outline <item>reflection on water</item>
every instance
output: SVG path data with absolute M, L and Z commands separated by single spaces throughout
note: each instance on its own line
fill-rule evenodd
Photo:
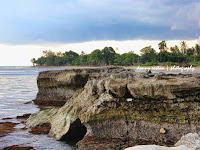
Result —
M 10 117 L 15 117 L 19 115 L 22 115 L 26 113 L 33 113 L 39 110 L 36 105 L 32 103 L 24 104 L 24 103 L 34 99 L 37 93 L 37 86 L 36 79 L 39 71 L 52 70 L 58 70 L 55 68 L 42 68 L 22 67 L 0 67 L 0 119 Z M 0 149 L 6 146 L 16 145 L 27 145 L 32 146 L 36 149 L 41 149 L 41 150 L 45 149 L 68 150 L 73 149 L 67 144 L 61 141 L 57 141 L 53 138 L 47 137 L 47 135 L 35 135 L 31 134 L 26 130 L 17 130 L 16 132 L 10 133 L 9 135 L 0 138 Z M 13 119 L 8 121 L 19 122 L 15 119 Z M 16 128 L 21 128 L 22 124 L 21 124 Z M 64 69 L 63 67 L 58 69 Z M 0 120 L 1 123 L 4 120 Z

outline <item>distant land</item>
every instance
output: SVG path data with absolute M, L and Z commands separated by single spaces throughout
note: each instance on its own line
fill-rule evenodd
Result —
M 158 45 L 159 49 L 159 52 L 156 52 L 156 50 L 150 46 L 145 47 L 140 50 L 141 54 L 139 55 L 134 52 L 135 51 L 130 51 L 127 53 L 120 54 L 115 51 L 112 47 L 104 47 L 102 50 L 98 49 L 94 50 L 89 54 L 87 54 L 83 51 L 79 54 L 71 50 L 63 53 L 61 52 L 54 52 L 51 50 L 47 50 L 43 51 L 43 55 L 37 59 L 33 58 L 31 60 L 34 66 L 108 66 L 110 65 L 129 66 L 139 65 L 144 66 L 153 66 L 160 65 L 165 66 L 169 65 L 173 65 L 190 66 L 188 65 L 196 66 L 200 66 L 200 46 L 198 43 L 192 47 L 188 47 L 185 41 L 180 42 L 181 46 L 179 47 L 176 45 L 173 47 L 168 48 L 165 41 L 161 41 Z

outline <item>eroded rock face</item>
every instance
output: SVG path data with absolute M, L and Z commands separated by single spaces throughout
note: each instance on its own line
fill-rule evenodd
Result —
M 55 101 L 59 102 L 59 97 L 70 97 L 61 108 L 55 108 L 48 110 L 43 110 L 32 115 L 28 120 L 26 124 L 32 127 L 42 123 L 51 123 L 51 129 L 48 135 L 55 137 L 59 140 L 67 133 L 71 125 L 75 120 L 80 119 L 81 123 L 86 127 L 87 132 L 82 141 L 78 142 L 78 149 L 99 149 L 105 148 L 110 149 L 114 148 L 119 149 L 131 146 L 135 144 L 159 144 L 172 146 L 184 135 L 190 132 L 200 133 L 200 75 L 172 75 L 145 73 L 137 73 L 132 70 L 126 70 L 122 68 L 102 68 L 100 69 L 83 69 L 56 71 L 49 71 L 40 73 L 38 77 L 38 83 L 39 91 L 35 102 L 40 101 L 40 104 L 47 101 L 52 102 L 51 97 L 56 97 Z M 165 134 L 160 133 L 161 128 L 165 129 Z M 101 144 L 101 141 L 104 142 L 109 140 L 109 144 Z
M 38 90 L 39 91 L 37 94 L 36 99 L 33 100 L 36 104 L 44 106 L 61 106 L 65 104 L 67 100 L 68 100 L 76 93 L 81 91 L 84 87 L 88 80 L 97 79 L 109 76 L 113 71 L 114 70 L 114 72 L 119 73 L 122 69 L 122 68 L 118 70 L 116 69 L 78 69 L 62 70 L 56 71 L 58 70 L 40 72 L 37 78 Z

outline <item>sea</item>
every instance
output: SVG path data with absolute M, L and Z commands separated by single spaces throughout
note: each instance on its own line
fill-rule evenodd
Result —
M 14 117 L 28 113 L 34 113 L 40 110 L 35 104 L 31 103 L 25 104 L 29 102 L 35 98 L 38 90 L 37 85 L 37 79 L 36 81 L 37 76 L 40 71 L 55 70 L 62 70 L 67 68 L 39 68 L 35 67 L 7 66 L 0 66 L 0 122 L 7 122 L 5 121 L 21 123 Z M 10 133 L 6 136 L 0 138 L 0 149 L 7 146 L 18 145 L 27 146 L 31 146 L 35 149 L 40 150 L 73 150 L 76 148 L 73 146 L 71 146 L 64 141 L 56 141 L 55 139 L 43 134 L 39 135 L 35 135 L 28 132 L 29 129 L 25 130 L 21 130 L 21 128 L 26 127 L 22 124 L 20 124 L 15 127 L 16 129 L 14 132 Z M 14 119 L 3 120 L 1 118 L 12 118 Z

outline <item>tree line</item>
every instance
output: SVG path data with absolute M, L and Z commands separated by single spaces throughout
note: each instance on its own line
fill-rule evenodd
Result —
M 156 65 L 186 65 L 184 64 L 191 65 L 200 65 L 200 45 L 198 44 L 197 44 L 193 47 L 189 48 L 186 43 L 185 41 L 180 42 L 181 46 L 179 47 L 176 45 L 173 47 L 168 48 L 166 43 L 165 41 L 161 41 L 158 45 L 160 51 L 156 53 L 156 50 L 150 46 L 145 47 L 140 50 L 141 54 L 139 55 L 134 53 L 134 51 L 131 51 L 127 53 L 120 54 L 115 51 L 112 47 L 105 47 L 103 50 L 97 49 L 93 51 L 89 54 L 84 53 L 83 51 L 79 54 L 71 50 L 63 53 L 61 52 L 54 52 L 50 50 L 47 50 L 43 51 L 43 55 L 37 59 L 34 58 L 30 60 L 32 62 L 34 66 L 56 66 L 77 65 L 92 66 L 115 65 L 145 65 L 149 66 Z

